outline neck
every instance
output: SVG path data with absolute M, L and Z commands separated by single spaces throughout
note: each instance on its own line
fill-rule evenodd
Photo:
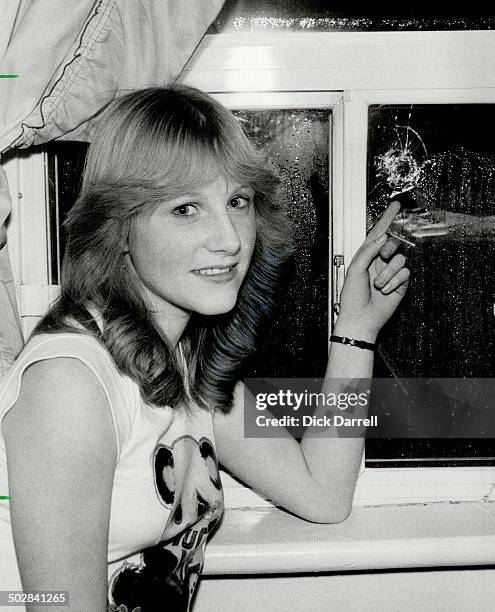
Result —
M 168 308 L 153 311 L 154 318 L 157 324 L 164 335 L 166 337 L 172 348 L 176 349 L 186 326 L 190 318 L 190 314 L 183 311 L 170 312 Z

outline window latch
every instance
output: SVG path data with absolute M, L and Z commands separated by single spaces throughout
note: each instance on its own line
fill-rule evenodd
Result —
M 333 256 L 333 271 L 332 278 L 333 282 L 332 291 L 332 310 L 334 323 L 340 309 L 340 296 L 344 281 L 345 275 L 345 263 L 344 256 L 340 254 Z

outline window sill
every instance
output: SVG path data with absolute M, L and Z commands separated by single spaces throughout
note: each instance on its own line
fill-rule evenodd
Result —
M 410 504 L 419 504 L 443 502 L 470 502 L 495 501 L 495 468 L 479 466 L 470 467 L 428 468 L 417 467 L 411 468 L 365 468 L 363 463 L 363 470 L 358 479 L 353 502 L 354 507 Z M 227 472 L 221 470 L 221 474 L 225 497 L 226 508 L 272 508 L 274 504 L 235 479 Z
M 432 568 L 440 566 L 474 566 L 495 564 L 495 502 L 477 502 L 424 504 L 401 506 L 367 507 L 355 508 L 347 520 L 334 526 L 309 523 L 276 508 L 226 509 L 222 524 L 207 548 L 204 570 L 205 575 L 242 575 L 251 574 L 361 571 L 381 569 L 416 568 Z

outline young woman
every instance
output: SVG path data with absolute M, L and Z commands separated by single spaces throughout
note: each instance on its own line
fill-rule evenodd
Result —
M 68 236 L 60 298 L 45 316 L 0 388 L 0 491 L 10 498 L 0 502 L 0 590 L 68 591 L 71 611 L 187 610 L 201 569 L 206 538 L 222 515 L 223 501 L 217 461 L 278 504 L 312 522 L 339 522 L 349 514 L 363 447 L 362 439 L 304 438 L 299 445 L 293 438 L 251 439 L 243 437 L 243 406 L 242 369 L 270 315 L 280 263 L 289 255 L 286 224 L 274 194 L 277 181 L 245 137 L 234 116 L 207 95 L 184 85 L 133 92 L 117 101 L 107 113 L 89 150 L 81 194 L 67 221 Z M 409 277 L 403 256 L 394 254 L 396 246 L 385 233 L 399 206 L 393 204 L 376 224 L 349 267 L 329 359 L 328 378 L 366 378 L 371 376 L 373 353 L 365 343 L 371 343 L 404 294 Z M 355 338 L 359 346 L 343 345 L 342 337 Z

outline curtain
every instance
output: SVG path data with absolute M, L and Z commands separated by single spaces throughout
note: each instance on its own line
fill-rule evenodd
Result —
M 97 126 L 100 112 L 117 96 L 127 91 L 148 86 L 162 85 L 175 80 L 221 7 L 224 0 L 70 0 L 7 0 L 0 28 L 0 74 L 15 74 L 18 78 L 0 78 L 0 153 L 4 155 L 14 149 L 28 147 L 55 139 L 90 140 Z M 8 366 L 22 343 L 4 229 L 0 241 L 0 370 Z M 5 174 L 0 166 L 0 224 L 4 223 L 10 211 L 10 200 Z
M 5 173 L 0 166 L 0 294 L 0 377 L 6 373 L 13 361 L 16 355 L 22 347 L 23 341 L 19 317 L 17 309 L 14 284 L 8 255 L 7 238 L 5 227 L 5 221 L 10 213 L 10 197 L 8 185 Z

